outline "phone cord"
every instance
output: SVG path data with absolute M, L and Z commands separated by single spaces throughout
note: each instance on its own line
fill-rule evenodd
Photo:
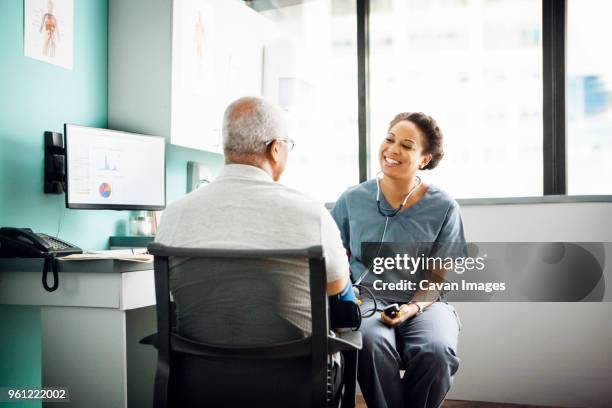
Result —
M 46 255 L 44 259 L 42 279 L 42 284 L 46 291 L 51 292 L 55 291 L 59 285 L 58 271 L 57 262 L 56 258 L 54 254 L 51 253 Z M 51 286 L 48 285 L 47 278 L 49 268 L 51 268 L 53 275 L 53 285 Z

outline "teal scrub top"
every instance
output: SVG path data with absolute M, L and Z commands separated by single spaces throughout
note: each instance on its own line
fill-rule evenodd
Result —
M 419 201 L 405 210 L 390 218 L 383 242 L 410 243 L 430 243 L 426 250 L 428 256 L 462 255 L 465 247 L 464 229 L 459 206 L 453 198 L 441 189 L 430 184 L 427 191 Z M 347 189 L 338 199 L 331 213 L 339 228 L 344 247 L 350 252 L 349 263 L 353 279 L 358 279 L 367 268 L 371 267 L 372 260 L 362 260 L 362 242 L 380 243 L 385 225 L 386 218 L 379 213 L 376 200 L 377 192 L 376 178 Z M 380 195 L 381 207 L 386 215 L 394 212 L 381 191 Z M 461 248 L 459 253 L 434 253 L 437 248 L 444 247 L 446 252 L 451 246 L 446 243 L 456 245 L 452 248 Z M 388 300 L 408 302 L 414 293 L 406 292 L 400 298 L 387 296 Z M 362 282 L 369 285 L 376 279 L 380 279 L 382 275 L 375 275 L 370 271 Z

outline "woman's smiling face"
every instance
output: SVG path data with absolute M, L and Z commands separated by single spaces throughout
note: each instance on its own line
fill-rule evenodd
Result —
M 420 130 L 413 122 L 406 120 L 402 120 L 390 128 L 387 135 L 381 144 L 379 152 L 379 158 L 381 169 L 384 175 L 396 178 L 412 178 L 419 168 L 426 165 L 431 159 L 430 154 L 426 153 L 427 147 L 425 138 Z

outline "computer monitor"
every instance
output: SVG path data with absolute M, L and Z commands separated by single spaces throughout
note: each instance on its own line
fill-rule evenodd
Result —
M 74 209 L 154 210 L 165 209 L 165 138 L 104 129 L 65 124 L 64 129 L 66 148 L 66 207 Z

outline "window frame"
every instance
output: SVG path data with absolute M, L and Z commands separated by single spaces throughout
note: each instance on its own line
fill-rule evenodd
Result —
M 543 160 L 544 172 L 543 189 L 544 195 L 567 195 L 567 162 L 566 139 L 566 102 L 565 98 L 566 88 L 566 32 L 567 0 L 542 0 L 543 85 Z

